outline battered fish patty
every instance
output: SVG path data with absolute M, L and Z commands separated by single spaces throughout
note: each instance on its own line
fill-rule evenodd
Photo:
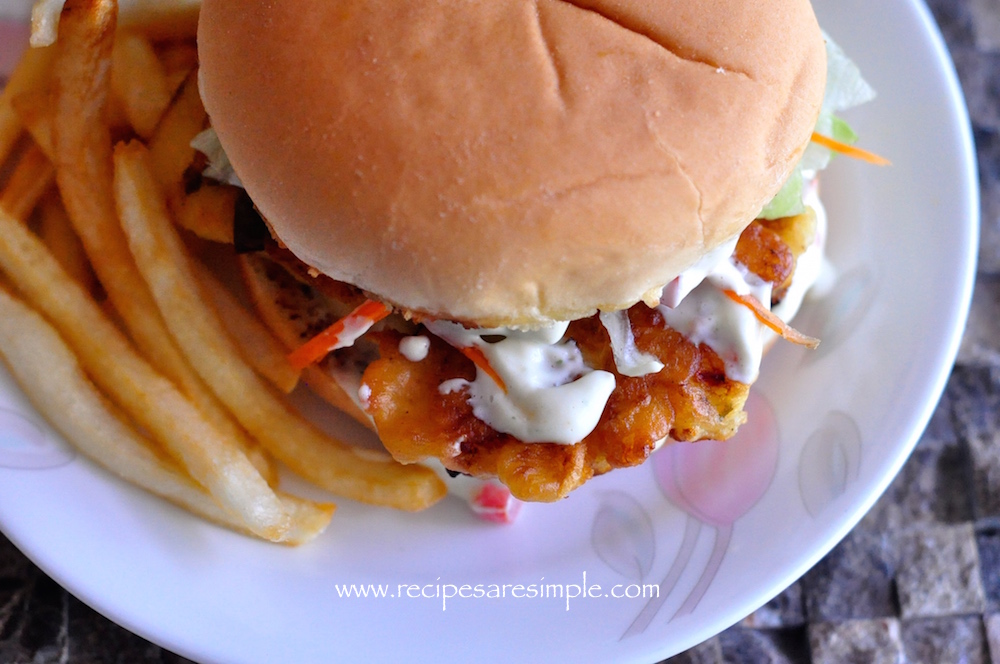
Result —
M 639 303 L 628 312 L 638 350 L 654 356 L 665 366 L 659 373 L 627 378 L 617 371 L 608 334 L 597 315 L 571 323 L 565 336 L 577 344 L 588 366 L 615 374 L 616 386 L 595 429 L 578 444 L 526 443 L 490 427 L 474 415 L 466 391 L 441 391 L 438 386 L 453 379 L 474 380 L 477 368 L 465 355 L 413 323 L 394 316 L 367 334 L 355 347 L 334 352 L 324 362 L 327 374 L 359 372 L 367 395 L 365 411 L 387 450 L 404 464 L 436 457 L 449 471 L 480 477 L 495 477 L 508 486 L 514 496 L 522 500 L 548 502 L 561 499 L 595 475 L 644 462 L 661 441 L 727 440 L 747 418 L 743 408 L 750 387 L 727 377 L 723 360 L 705 344 L 696 345 L 666 324 L 658 310 Z M 365 297 L 359 291 L 324 278 L 312 278 L 280 251 L 272 261 L 258 255 L 246 262 L 250 269 L 266 271 L 267 281 L 275 285 L 280 308 L 286 309 L 285 324 L 264 318 L 291 349 L 342 316 Z M 733 258 L 773 287 L 772 305 L 778 303 L 791 282 L 797 259 L 814 240 L 815 216 L 811 212 L 774 221 L 756 220 L 741 234 Z M 399 343 L 405 334 L 423 333 L 431 339 L 428 356 L 412 362 L 399 351 Z

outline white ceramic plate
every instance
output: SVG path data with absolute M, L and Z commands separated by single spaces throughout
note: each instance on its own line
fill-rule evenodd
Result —
M 6 375 L 0 372 L 0 529 L 47 572 L 90 605 L 131 630 L 195 660 L 237 662 L 455 659 L 656 661 L 691 646 L 743 618 L 809 569 L 860 519 L 899 470 L 934 409 L 956 354 L 973 282 L 978 216 L 975 164 L 968 122 L 956 77 L 931 16 L 919 0 L 816 0 L 822 25 L 859 63 L 881 96 L 849 116 L 866 146 L 893 159 L 894 167 L 878 168 L 840 158 L 822 181 L 831 221 L 830 255 L 840 274 L 836 289 L 807 305 L 797 325 L 825 340 L 816 354 L 784 344 L 772 351 L 751 403 L 751 422 L 735 445 L 671 447 L 644 467 L 599 478 L 559 505 L 527 507 L 514 527 L 499 527 L 476 521 L 453 501 L 414 517 L 342 502 L 331 528 L 318 542 L 296 550 L 260 543 L 207 525 L 106 475 L 71 452 L 32 410 Z M 384 583 L 391 598 L 341 598 L 337 587 Z M 661 589 L 659 601 L 607 596 L 640 593 L 642 583 Z M 6 13 L 18 16 L 22 0 L 7 0 Z M 483 597 L 444 597 L 459 592 Z

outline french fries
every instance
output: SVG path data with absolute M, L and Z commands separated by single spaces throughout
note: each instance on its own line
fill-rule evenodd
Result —
M 230 185 L 206 183 L 190 194 L 179 198 L 175 208 L 176 223 L 201 238 L 213 242 L 232 245 L 234 241 L 233 221 L 239 189 Z
M 100 282 L 132 338 L 154 365 L 195 401 L 211 422 L 231 439 L 238 441 L 264 475 L 273 481 L 277 472 L 267 455 L 241 431 L 194 372 L 176 346 L 134 262 L 118 221 L 112 188 L 111 137 L 104 120 L 104 107 L 108 94 L 108 77 L 115 22 L 114 0 L 68 0 L 62 17 L 54 71 L 57 84 L 54 136 L 57 180 L 66 208 Z
M 166 75 L 170 90 L 176 92 L 183 82 L 198 65 L 198 57 L 196 45 L 193 40 L 182 40 L 169 42 L 157 48 L 158 57 L 161 62 Z
M 51 109 L 51 94 L 48 88 L 39 88 L 30 90 L 18 95 L 11 100 L 12 107 L 26 130 L 28 131 L 37 147 L 52 161 L 54 157 L 52 130 L 53 121 Z
M 35 207 L 45 191 L 51 185 L 54 175 L 54 170 L 46 155 L 36 146 L 32 146 L 23 153 L 0 195 L 0 206 L 18 219 L 25 220 Z
M 43 198 L 38 208 L 38 233 L 43 242 L 65 271 L 88 292 L 94 292 L 96 285 L 96 279 L 91 268 L 80 240 L 73 229 L 57 193 L 53 192 Z
M 112 94 L 118 99 L 130 124 L 139 135 L 145 138 L 150 137 L 164 112 L 171 102 L 172 89 L 165 70 L 148 38 L 136 32 L 119 31 L 115 39 L 112 53 L 110 82 Z
M 208 492 L 190 478 L 174 462 L 157 451 L 155 443 L 142 435 L 114 410 L 85 375 L 73 353 L 51 325 L 28 306 L 0 288 L 0 356 L 5 360 L 15 379 L 43 416 L 85 455 L 120 477 L 209 520 L 239 531 L 247 531 L 244 522 L 219 506 Z M 308 542 L 324 530 L 334 510 L 331 504 L 317 503 L 279 494 L 283 506 L 292 515 L 293 525 L 282 542 L 296 545 Z
M 68 0 L 61 19 L 54 76 L 56 80 L 55 113 L 53 132 L 57 180 L 64 204 L 99 279 L 111 302 L 135 341 L 148 357 L 159 358 L 158 366 L 174 379 L 178 377 L 181 358 L 169 338 L 155 305 L 134 264 L 117 219 L 112 188 L 111 137 L 103 118 L 108 95 L 108 75 L 116 21 L 116 6 L 113 0 Z
M 210 270 L 196 261 L 191 262 L 203 294 L 214 307 L 227 332 L 240 351 L 243 358 L 258 374 L 268 380 L 281 391 L 287 394 L 294 390 L 299 381 L 301 372 L 293 368 L 287 358 L 287 351 L 282 343 L 274 337 L 267 327 L 238 301 Z
M 196 35 L 198 15 L 202 0 L 130 0 L 122 6 L 120 22 L 124 28 L 139 31 L 155 39 L 164 40 L 193 39 Z
M 66 274 L 40 241 L 17 220 L 0 209 L 0 267 L 12 284 L 48 318 L 75 352 L 90 376 L 136 423 L 150 432 L 224 508 L 240 516 L 252 532 L 266 539 L 280 541 L 291 528 L 290 517 L 268 484 L 237 444 L 225 438 L 179 390 L 148 363 L 78 284 Z
M 0 164 L 7 158 L 22 132 L 23 127 L 12 105 L 12 100 L 29 89 L 38 89 L 44 85 L 49 72 L 54 53 L 52 48 L 29 49 L 23 57 L 9 79 L 0 97 Z
M 184 174 L 194 159 L 195 151 L 191 144 L 195 136 L 202 131 L 207 120 L 207 115 L 198 92 L 197 77 L 196 73 L 191 73 L 184 82 L 149 143 L 153 168 L 159 181 L 172 205 L 184 194 Z
M 40 0 L 34 13 L 33 42 L 57 41 L 51 47 L 29 49 L 0 97 L 0 161 L 8 161 L 8 173 L 0 197 L 0 356 L 36 408 L 85 455 L 122 478 L 218 524 L 271 541 L 295 545 L 311 540 L 326 528 L 335 506 L 280 492 L 276 459 L 323 489 L 365 502 L 408 510 L 422 509 L 444 496 L 445 486 L 429 468 L 399 465 L 387 455 L 357 449 L 333 439 L 295 412 L 282 397 L 300 382 L 282 346 L 211 272 L 188 256 L 177 227 L 216 243 L 232 244 L 236 188 L 200 179 L 197 187 L 187 186 L 199 163 L 190 142 L 208 124 L 197 86 L 197 53 L 193 43 L 197 0 L 135 0 L 121 16 L 114 0 Z M 139 136 L 139 140 L 114 147 L 113 135 Z M 37 235 L 24 222 L 32 218 Z
M 153 38 L 160 39 L 190 39 L 195 37 L 200 0 L 129 0 L 122 9 L 120 21 L 125 28 L 139 31 Z M 36 0 L 32 12 L 31 46 L 41 47 L 53 44 L 56 40 L 64 0 Z
M 322 488 L 356 500 L 411 510 L 422 509 L 443 497 L 446 488 L 430 469 L 420 466 L 402 466 L 386 455 L 359 454 L 354 448 L 329 437 L 293 411 L 242 360 L 211 308 L 202 300 L 198 280 L 190 266 L 190 260 L 170 218 L 150 163 L 148 150 L 138 142 L 118 145 L 115 150 L 115 193 L 121 220 L 137 263 L 159 305 L 174 336 L 205 381 L 242 424 L 271 454 L 298 474 Z

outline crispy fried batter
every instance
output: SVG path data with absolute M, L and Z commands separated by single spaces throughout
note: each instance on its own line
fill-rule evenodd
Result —
M 474 416 L 466 391 L 441 392 L 440 385 L 450 379 L 474 380 L 477 371 L 471 359 L 431 334 L 429 356 L 417 363 L 408 359 L 399 351 L 400 338 L 415 331 L 413 323 L 387 320 L 363 339 L 365 347 L 376 346 L 378 358 L 368 364 L 361 381 L 371 389 L 367 409 L 386 448 L 404 464 L 436 457 L 450 470 L 476 476 L 499 478 L 520 500 L 553 501 L 561 498 L 593 476 L 644 462 L 662 438 L 689 441 L 729 438 L 746 418 L 743 408 L 750 387 L 727 378 L 723 361 L 706 345 L 695 345 L 665 324 L 659 312 L 639 303 L 628 312 L 638 349 L 657 357 L 665 366 L 659 373 L 627 378 L 617 372 L 608 334 L 597 316 L 572 322 L 567 333 L 580 349 L 588 366 L 615 374 L 616 386 L 594 431 L 578 444 L 526 443 L 497 431 Z M 736 258 L 760 277 L 773 282 L 776 290 L 787 286 L 797 258 L 811 243 L 815 225 L 812 213 L 792 218 L 751 224 L 738 243 Z M 296 338 L 285 340 L 290 344 L 301 342 L 334 317 L 332 301 L 341 300 L 340 308 L 349 307 L 364 296 L 347 286 L 316 282 L 290 265 L 276 256 L 277 262 L 263 260 L 254 267 L 284 273 L 267 277 L 286 281 L 287 310 L 300 312 L 294 325 L 284 328 Z M 327 359 L 342 364 L 344 357 Z M 338 351 L 353 354 L 358 348 Z
M 780 285 L 791 276 L 795 265 L 795 257 L 790 248 L 776 232 L 758 222 L 753 222 L 742 234 L 735 249 L 734 258 L 764 280 Z
M 378 433 L 387 449 L 401 462 L 415 462 L 427 457 L 438 458 L 451 470 L 479 476 L 495 476 L 508 486 L 514 495 L 525 500 L 548 501 L 563 497 L 592 476 L 593 472 L 586 464 L 587 445 L 526 444 L 508 435 L 496 431 L 474 416 L 464 392 L 441 393 L 438 385 L 451 378 L 474 379 L 474 364 L 461 353 L 432 337 L 430 353 L 422 362 L 410 362 L 398 350 L 400 335 L 390 332 L 374 334 L 378 341 L 382 358 L 368 366 L 362 381 L 372 389 L 367 410 L 375 420 Z
M 743 408 L 750 386 L 726 378 L 724 363 L 710 347 L 694 344 L 666 325 L 658 311 L 639 304 L 628 311 L 638 348 L 657 357 L 665 365 L 661 372 L 640 377 L 624 377 L 616 371 L 608 334 L 596 316 L 573 322 L 566 334 L 579 346 L 589 366 L 615 373 L 616 387 L 595 430 L 577 445 L 526 443 L 492 429 L 474 416 L 465 392 L 440 393 L 438 386 L 452 378 L 474 379 L 475 369 L 470 359 L 434 338 L 430 355 L 421 362 L 409 362 L 398 350 L 399 335 L 384 332 L 378 336 L 381 358 L 368 367 L 362 381 L 372 389 L 368 410 L 387 449 L 404 463 L 436 456 L 451 470 L 478 476 L 497 476 L 520 499 L 553 502 L 594 476 L 613 469 L 641 464 L 662 438 L 687 441 L 729 438 L 746 418 Z M 809 214 L 774 222 L 753 222 L 738 243 L 736 258 L 757 275 L 781 287 L 789 282 L 797 259 L 811 241 L 815 219 Z
M 617 386 L 595 430 L 577 445 L 526 443 L 494 430 L 474 416 L 464 392 L 441 394 L 437 386 L 450 378 L 474 379 L 474 364 L 446 344 L 433 339 L 431 354 L 421 362 L 410 362 L 398 352 L 398 335 L 379 335 L 381 358 L 366 369 L 363 380 L 373 391 L 367 408 L 387 449 L 402 462 L 416 461 L 429 456 L 439 458 L 448 469 L 478 476 L 497 476 L 520 500 L 553 501 L 563 497 L 596 474 L 643 463 L 659 440 L 668 436 L 676 440 L 725 439 L 746 419 L 742 409 L 749 387 L 726 378 L 722 361 L 708 346 L 696 346 L 665 325 L 657 312 L 637 304 L 630 313 L 638 347 L 657 356 L 666 366 L 661 372 L 641 377 L 625 377 L 617 374 L 606 331 L 596 316 L 573 323 L 568 333 L 577 343 L 589 365 L 616 373 Z
M 811 208 L 807 208 L 805 212 L 796 216 L 769 220 L 756 220 L 747 230 L 759 227 L 774 235 L 792 257 L 792 270 L 781 280 L 769 279 L 774 285 L 772 292 L 772 306 L 776 305 L 784 296 L 790 284 L 797 260 L 812 243 L 816 232 L 816 220 L 815 213 Z M 744 263 L 755 273 L 763 277 L 762 273 L 751 267 L 749 263 Z M 738 244 L 743 244 L 743 235 Z

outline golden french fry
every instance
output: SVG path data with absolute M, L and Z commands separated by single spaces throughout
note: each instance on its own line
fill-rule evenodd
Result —
M 300 372 L 292 367 L 288 361 L 286 348 L 255 315 L 242 305 L 211 271 L 197 261 L 190 261 L 203 292 L 214 307 L 227 332 L 239 349 L 244 360 L 259 374 L 284 393 L 290 393 L 298 384 Z
M 145 360 L 81 287 L 64 271 L 38 238 L 14 218 L 0 210 L 0 268 L 19 292 L 50 320 L 74 350 L 90 376 L 138 425 L 146 429 L 225 508 L 240 516 L 249 530 L 267 539 L 280 540 L 290 529 L 290 518 L 282 503 L 236 443 L 225 438 L 183 394 Z
M 21 133 L 21 122 L 11 103 L 14 98 L 32 90 L 44 89 L 48 84 L 48 76 L 55 50 L 51 48 L 29 48 L 21 58 L 0 94 L 0 164 L 6 159 Z
M 17 219 L 26 220 L 34 209 L 45 191 L 52 184 L 54 177 L 54 169 L 50 161 L 37 145 L 32 145 L 21 155 L 0 196 L 0 206 Z
M 176 93 L 187 78 L 196 68 L 198 64 L 197 48 L 194 41 L 174 41 L 166 44 L 157 44 L 157 54 L 165 72 L 172 93 Z
M 111 92 L 119 100 L 129 122 L 137 134 L 144 138 L 150 137 L 171 100 L 172 91 L 165 71 L 149 39 L 138 33 L 120 30 L 115 38 L 111 62 Z
M 0 358 L 5 360 L 15 379 L 39 412 L 83 454 L 125 480 L 214 522 L 236 530 L 246 531 L 246 526 L 238 517 L 220 507 L 208 492 L 184 473 L 172 460 L 157 453 L 155 443 L 141 435 L 116 412 L 85 375 L 77 359 L 55 329 L 31 308 L 0 288 Z M 332 505 L 303 500 L 289 496 L 278 496 L 292 518 L 292 527 L 281 541 L 290 544 L 300 544 L 311 540 L 325 529 L 334 510 Z
M 147 358 L 201 407 L 213 424 L 229 436 L 247 440 L 188 364 L 176 346 L 134 262 L 118 220 L 112 187 L 111 138 L 103 119 L 103 106 L 108 94 L 107 74 L 115 25 L 115 3 L 111 0 L 69 0 L 62 18 L 54 71 L 56 82 L 54 136 L 57 180 L 65 207 L 100 282 L 132 338 Z M 266 458 L 255 452 L 253 457 L 270 477 L 274 472 L 267 469 Z M 242 447 L 253 452 L 254 446 L 248 442 Z
M 126 299 L 130 314 L 125 322 L 148 357 L 194 401 L 210 421 L 226 436 L 238 442 L 264 477 L 273 485 L 277 482 L 277 467 L 271 458 L 240 428 L 183 358 L 162 322 L 158 322 L 159 313 L 134 267 L 115 216 L 112 226 L 105 224 L 110 233 L 118 233 L 117 241 L 110 235 L 97 236 L 93 229 L 90 235 L 97 257 L 93 263 L 104 279 L 123 278 L 127 281 L 115 281 L 111 289 L 114 306 Z M 53 216 L 50 221 L 54 227 L 48 229 L 49 235 L 43 235 L 59 260 L 74 277 L 80 278 L 88 291 L 93 291 L 93 270 L 84 256 L 81 261 L 71 249 L 80 245 L 80 240 L 73 228 L 65 229 L 59 227 L 60 217 Z M 43 215 L 43 233 L 47 229 Z M 99 195 L 100 186 L 93 195 Z
M 132 30 L 139 31 L 153 39 L 166 40 L 193 39 L 196 34 L 198 16 L 201 0 L 172 0 L 168 2 L 161 0 L 131 0 L 123 4 L 120 20 L 121 26 Z M 60 22 L 60 16 L 65 0 L 36 0 L 33 7 L 31 22 L 31 44 L 35 47 L 47 46 L 55 43 Z
M 39 222 L 38 233 L 43 242 L 65 271 L 80 284 L 88 292 L 94 292 L 96 280 L 83 247 L 70 222 L 58 194 L 44 196 L 39 206 Z
M 152 171 L 148 150 L 138 142 L 115 146 L 115 186 L 119 212 L 133 254 L 162 311 L 169 311 L 168 326 L 200 375 L 247 430 L 280 461 L 301 476 L 327 490 L 359 501 L 419 511 L 440 499 L 446 492 L 443 484 L 428 467 L 399 465 L 387 455 L 361 451 L 329 437 L 294 411 L 241 358 L 214 311 L 204 301 L 188 255 L 169 216 L 163 194 Z
M 205 182 L 197 190 L 178 199 L 173 207 L 176 221 L 179 225 L 203 239 L 214 242 L 232 245 L 234 240 L 233 224 L 236 202 L 240 189 L 229 185 L 218 185 Z
M 149 144 L 153 168 L 158 180 L 169 198 L 176 200 L 183 195 L 185 172 L 194 159 L 195 151 L 190 144 L 193 138 L 204 129 L 207 118 L 198 90 L 197 75 L 194 71 L 189 75 L 167 110 Z
M 54 114 L 52 130 L 56 176 L 63 202 L 98 277 L 107 290 L 109 298 L 137 343 L 151 358 L 165 335 L 156 308 L 135 267 L 120 229 L 115 211 L 112 188 L 110 132 L 104 122 L 104 109 L 108 95 L 108 72 L 116 20 L 114 3 L 109 0 L 74 0 L 66 6 L 66 14 L 61 22 L 53 75 L 56 84 L 53 99 Z
M 228 439 L 237 442 L 268 481 L 276 482 L 277 470 L 273 462 L 234 421 L 189 365 L 175 344 L 134 262 L 117 218 L 112 187 L 111 140 L 104 109 L 109 89 L 108 75 L 115 24 L 115 4 L 109 0 L 69 0 L 62 18 L 53 73 L 56 85 L 53 133 L 57 180 L 64 204 L 96 275 L 128 331 L 145 356 L 195 403 L 212 425 Z
M 24 54 L 0 94 L 0 163 L 6 160 L 18 139 L 23 129 L 21 122 L 11 103 L 13 99 L 32 90 L 43 89 L 48 85 L 48 76 L 54 53 L 53 48 L 30 48 Z
M 34 141 L 50 160 L 54 160 L 54 154 L 52 134 L 52 128 L 53 120 L 51 91 L 47 88 L 39 88 L 22 93 L 11 100 L 11 104 L 23 127 L 31 136 Z
M 152 39 L 160 41 L 177 40 L 192 40 L 196 36 L 198 16 L 202 0 L 129 0 L 122 3 L 120 25 L 124 28 L 141 32 Z
M 329 523 L 336 508 L 333 503 L 313 501 L 278 491 L 278 495 L 291 517 L 292 523 L 291 528 L 281 541 L 281 543 L 297 546 L 311 541 L 325 530 Z

